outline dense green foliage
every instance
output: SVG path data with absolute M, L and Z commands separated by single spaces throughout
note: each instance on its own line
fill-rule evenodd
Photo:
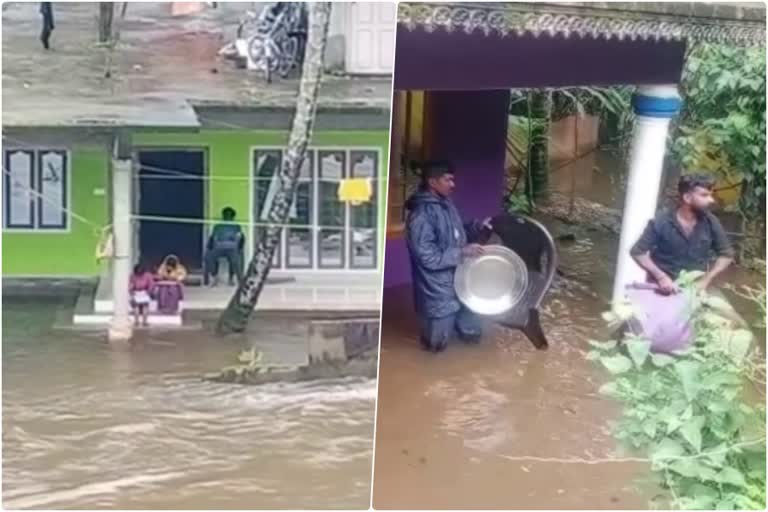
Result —
M 601 393 L 620 402 L 624 411 L 615 429 L 615 435 L 626 448 L 648 457 L 662 487 L 669 490 L 671 507 L 685 509 L 764 509 L 766 472 L 765 405 L 750 405 L 745 395 L 750 376 L 762 375 L 764 388 L 764 359 L 750 350 L 751 332 L 736 327 L 720 312 L 730 306 L 715 297 L 698 295 L 693 284 L 696 274 L 690 273 L 681 277 L 680 283 L 692 302 L 694 339 L 690 347 L 683 352 L 672 355 L 650 353 L 650 341 L 630 335 L 621 342 L 592 342 L 594 349 L 587 357 L 600 362 L 613 378 L 601 387 Z M 621 323 L 631 315 L 631 309 L 621 304 L 605 317 L 610 323 Z M 765 291 L 761 290 L 754 298 L 765 303 Z
M 739 209 L 746 220 L 765 219 L 766 187 L 766 57 L 764 49 L 747 49 L 716 45 L 701 45 L 692 50 L 687 61 L 682 84 L 683 106 L 678 128 L 673 134 L 672 145 L 673 153 L 685 171 L 705 170 L 720 178 L 723 183 L 741 184 Z

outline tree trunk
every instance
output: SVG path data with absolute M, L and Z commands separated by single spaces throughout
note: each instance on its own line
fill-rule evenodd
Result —
M 331 6 L 331 2 L 312 2 L 310 6 L 307 43 L 296 107 L 287 149 L 284 155 L 278 177 L 279 187 L 268 213 L 268 227 L 261 229 L 254 255 L 238 288 L 220 317 L 217 326 L 217 331 L 222 334 L 244 331 L 257 302 L 271 267 L 273 256 L 278 245 L 283 227 L 288 220 L 290 207 L 295 198 L 295 194 L 302 164 L 305 158 L 307 145 L 311 137 L 315 114 L 317 97 L 323 71 L 323 57 L 326 44 Z
M 533 91 L 531 97 L 530 116 L 532 120 L 537 120 L 531 133 L 530 158 L 531 166 L 530 170 L 532 195 L 535 200 L 545 198 L 549 190 L 549 182 L 550 166 L 548 142 L 552 105 L 552 92 L 547 90 Z
M 99 19 L 98 23 L 99 37 L 99 43 L 105 43 L 112 40 L 112 32 L 114 13 L 114 2 L 99 2 Z

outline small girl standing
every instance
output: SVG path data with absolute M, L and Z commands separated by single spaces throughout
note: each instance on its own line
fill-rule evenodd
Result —
M 148 327 L 148 316 L 151 299 L 151 294 L 154 287 L 154 276 L 141 264 L 137 264 L 134 269 L 130 282 L 130 288 L 131 302 L 136 326 L 138 326 L 141 317 L 141 323 L 144 327 Z

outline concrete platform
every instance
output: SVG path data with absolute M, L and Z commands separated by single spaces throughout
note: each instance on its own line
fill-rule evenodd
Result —
M 275 272 L 270 274 L 270 281 L 264 287 L 256 310 L 267 312 L 310 312 L 314 314 L 321 312 L 360 312 L 378 315 L 380 310 L 381 288 L 381 274 L 377 272 L 345 272 L 317 272 L 295 273 Z M 235 290 L 233 286 L 222 284 L 215 287 L 197 286 L 186 286 L 180 314 L 175 316 L 150 314 L 149 319 L 150 326 L 181 327 L 184 323 L 185 312 L 200 311 L 221 311 L 225 308 Z M 72 319 L 75 325 L 104 325 L 109 322 L 113 309 L 113 296 L 110 276 L 106 272 L 100 279 L 95 291 L 90 293 L 83 289 Z M 152 305 L 150 313 L 156 308 Z

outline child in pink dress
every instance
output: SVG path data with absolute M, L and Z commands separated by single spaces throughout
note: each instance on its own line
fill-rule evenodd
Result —
M 145 269 L 143 265 L 139 264 L 134 267 L 130 282 L 130 290 L 131 302 L 136 326 L 138 326 L 140 318 L 143 326 L 148 326 L 148 316 L 151 298 L 155 282 L 154 275 Z

